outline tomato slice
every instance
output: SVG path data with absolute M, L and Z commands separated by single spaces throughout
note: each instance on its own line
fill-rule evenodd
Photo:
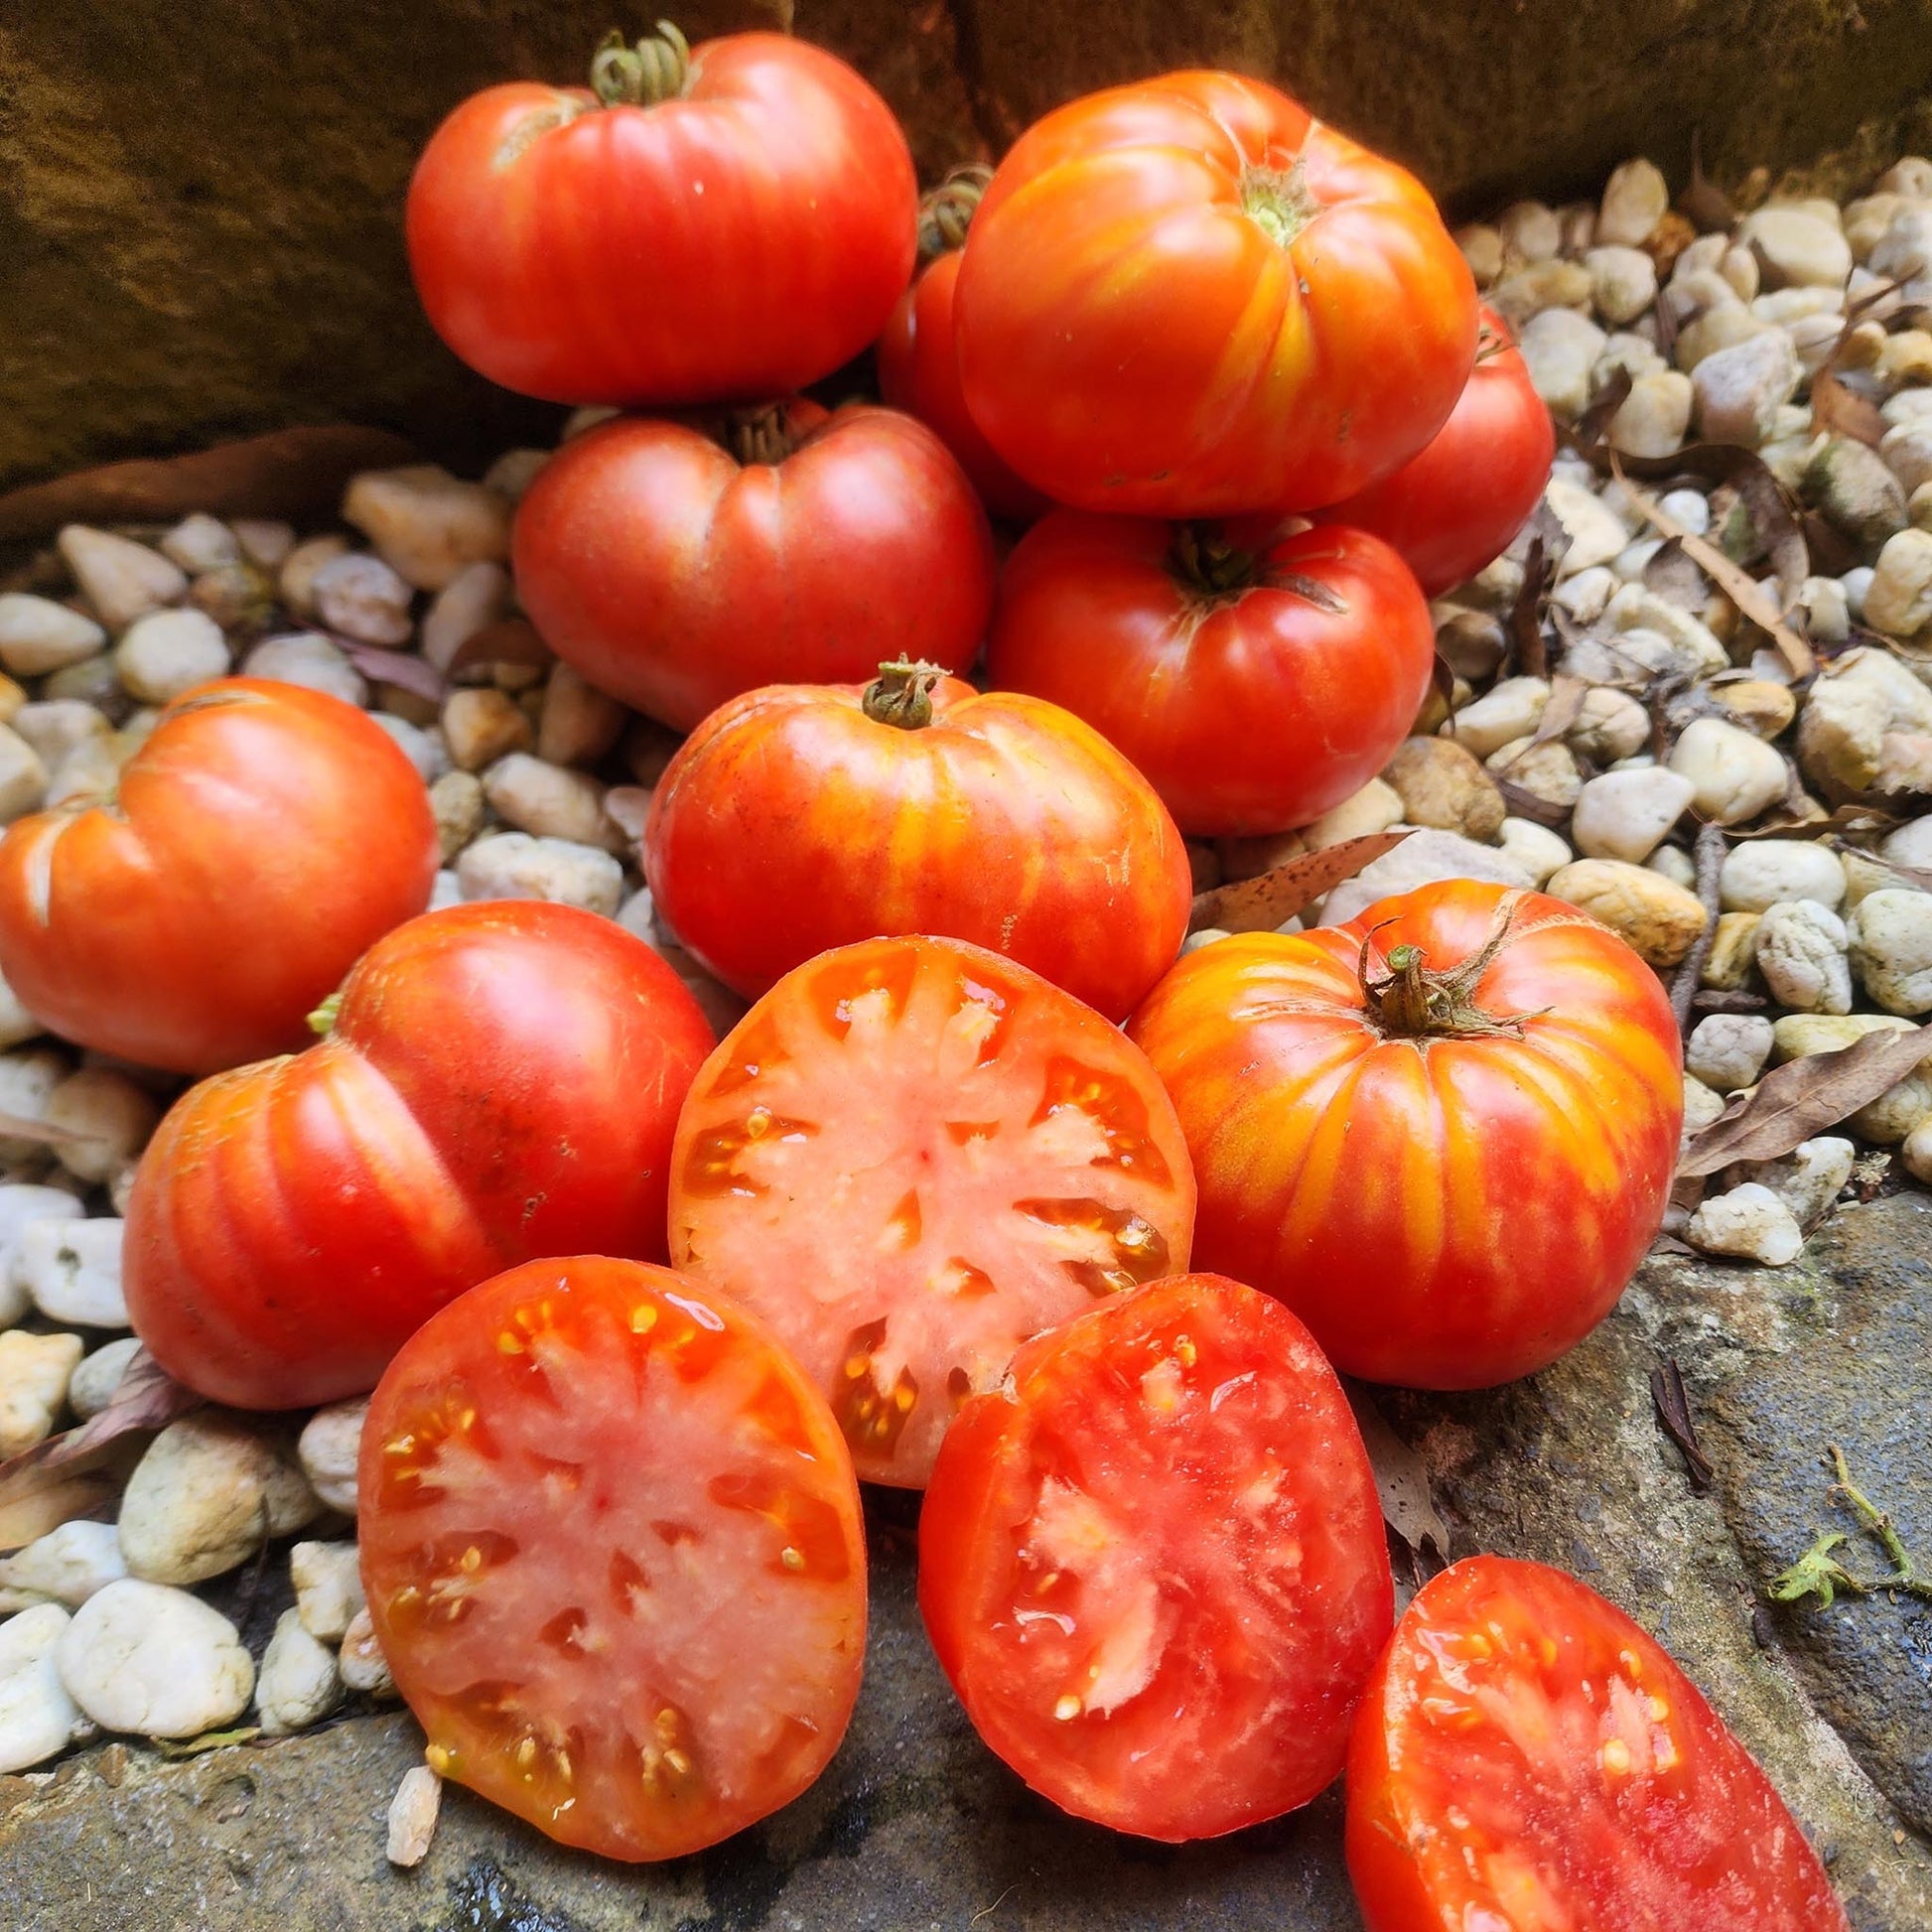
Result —
M 499 1275 L 445 1307 L 401 1348 L 373 1396 L 359 1465 L 361 1567 L 371 1617 L 399 1689 L 428 1733 L 431 1765 L 567 1844 L 631 1861 L 675 1857 L 715 1843 L 783 1805 L 811 1784 L 839 1744 L 858 1695 L 866 1621 L 866 1565 L 857 1487 L 846 1447 L 823 1401 L 763 1326 L 703 1287 L 662 1268 L 599 1257 L 533 1262 Z
M 720 1286 L 769 1321 L 832 1401 L 862 1477 L 920 1487 L 959 1402 L 998 1381 L 1019 1342 L 1108 1295 L 1187 1265 L 1195 1187 L 1173 1107 L 1142 1053 L 1098 1015 L 1030 970 L 964 941 L 897 936 L 834 949 L 794 970 L 763 996 L 700 1070 L 682 1114 L 671 1160 L 670 1241 L 673 1264 Z
M 945 1441 L 921 1511 L 918 1601 L 936 1652 L 982 1738 L 1034 1788 L 1066 1810 L 1120 1830 L 1171 1842 L 1212 1836 L 1286 1812 L 1313 1798 L 1342 1768 L 1351 1720 L 1393 1622 L 1392 1584 L 1372 1471 L 1338 1380 L 1304 1325 L 1275 1300 L 1217 1275 L 1192 1275 L 1153 1284 L 1035 1339 L 1016 1356 L 1003 1389 L 969 1401 Z
M 1429 1583 L 1409 1607 L 1360 1712 L 1347 1765 L 1347 1860 L 1369 1932 L 1836 1932 L 1848 1925 L 1821 1863 L 1764 1774 L 1666 1652 L 1639 1626 L 1581 1583 L 1541 1565 L 1482 1556 L 1461 1561 Z

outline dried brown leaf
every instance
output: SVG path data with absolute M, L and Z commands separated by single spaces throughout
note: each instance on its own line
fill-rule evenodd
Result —
M 1524 566 L 1524 580 L 1511 611 L 1506 628 L 1511 640 L 1510 654 L 1516 673 L 1543 678 L 1549 675 L 1547 651 L 1541 625 L 1543 602 L 1553 574 L 1550 546 L 1541 532 L 1531 538 Z
M 1801 1057 L 1775 1069 L 1718 1119 L 1692 1137 L 1677 1170 L 1681 1176 L 1708 1175 L 1735 1163 L 1776 1160 L 1882 1094 L 1932 1055 L 1932 1039 L 1920 1029 L 1876 1031 L 1838 1051 Z
M 1779 810 L 1771 817 L 1757 821 L 1747 830 L 1731 828 L 1729 834 L 1733 840 L 1746 842 L 1764 838 L 1787 838 L 1794 832 L 1803 832 L 1807 838 L 1829 840 L 1834 834 L 1882 832 L 1893 828 L 1900 821 L 1893 815 L 1867 805 L 1845 804 L 1832 811 L 1807 814 Z
M 1702 233 L 1727 232 L 1737 219 L 1737 211 L 1730 199 L 1704 174 L 1701 162 L 1699 130 L 1694 127 L 1692 135 L 1691 175 L 1689 185 L 1678 200 L 1678 207 Z
M 1700 1494 L 1709 1491 L 1715 1478 L 1715 1469 L 1701 1447 L 1689 1406 L 1688 1395 L 1679 1364 L 1668 1356 L 1651 1371 L 1650 1384 L 1655 1412 L 1662 1428 L 1684 1455 L 1692 1488 Z
M 1833 367 L 1828 364 L 1813 379 L 1810 395 L 1813 434 L 1837 433 L 1875 448 L 1882 440 L 1889 427 L 1877 406 L 1840 381 Z
M 1295 858 L 1254 878 L 1214 888 L 1195 897 L 1189 930 L 1213 927 L 1232 932 L 1273 930 L 1409 837 L 1409 829 L 1362 836 Z
M 1618 366 L 1612 372 L 1597 395 L 1566 435 L 1571 446 L 1584 456 L 1591 456 L 1602 447 L 1610 423 L 1631 392 L 1634 380 L 1626 367 Z
M 1911 866 L 1854 846 L 1842 837 L 1827 837 L 1822 842 L 1841 854 L 1854 854 L 1882 868 L 1909 886 L 1932 894 L 1932 869 Z M 1834 814 L 1835 819 L 1842 814 Z
M 448 680 L 420 655 L 368 645 L 332 632 L 340 646 L 358 670 L 371 681 L 409 691 L 431 703 L 440 705 L 448 694 Z
M 1450 1534 L 1432 1497 L 1426 1461 L 1419 1452 L 1400 1439 L 1366 1391 L 1352 1386 L 1345 1389 L 1372 1467 L 1384 1522 L 1414 1550 L 1433 1542 L 1438 1557 L 1446 1561 L 1449 1554 Z
M 70 522 L 105 523 L 174 519 L 192 511 L 297 519 L 335 512 L 348 479 L 362 470 L 406 465 L 418 457 L 413 444 L 388 431 L 351 424 L 295 427 L 170 459 L 129 461 L 96 468 L 0 495 L 0 541 L 32 540 Z
M 1527 819 L 1551 829 L 1564 825 L 1571 818 L 1571 809 L 1554 803 L 1505 777 L 1497 776 L 1494 781 L 1511 815 Z
M 1710 595 L 1710 582 L 1702 568 L 1675 538 L 1669 538 L 1645 565 L 1643 579 L 1645 587 L 1680 610 L 1695 614 L 1703 610 Z
M 1441 699 L 1448 717 L 1449 735 L 1453 737 L 1455 732 L 1454 688 L 1455 672 L 1440 648 L 1434 655 L 1431 675 L 1433 692 Z
M 1566 674 L 1560 674 L 1553 680 L 1551 692 L 1531 744 L 1540 745 L 1564 737 L 1577 722 L 1591 686 L 1586 680 Z
M 0 1111 L 0 1137 L 24 1141 L 51 1147 L 73 1145 L 88 1138 L 84 1133 L 40 1120 Z

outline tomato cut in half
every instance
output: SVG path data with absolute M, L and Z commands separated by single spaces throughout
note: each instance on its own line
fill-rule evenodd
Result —
M 672 1149 L 669 1238 L 673 1264 L 717 1284 L 768 1320 L 831 1400 L 863 1477 L 922 1487 L 947 1425 L 966 1396 L 995 1385 L 1020 1342 L 1108 1295 L 1186 1267 L 1195 1190 L 1175 1113 L 1142 1053 L 1100 1016 L 1030 970 L 964 941 L 919 936 L 870 940 L 830 951 L 790 972 L 762 997 L 697 1074 Z
M 1359 1712 L 1347 1769 L 1346 1859 L 1369 1932 L 1846 1932 L 1848 1922 L 1820 1861 L 1761 1769 L 1666 1652 L 1637 1624 L 1581 1583 L 1539 1564 L 1475 1556 L 1432 1579 L 1408 1608 Z
M 1072 1813 L 1124 1831 L 1171 1842 L 1213 1836 L 1290 1811 L 1313 1798 L 1342 1769 L 1352 1718 L 1393 1623 L 1392 1583 L 1372 1470 L 1340 1384 L 1305 1326 L 1276 1301 L 1221 1276 L 1190 1275 L 1152 1284 L 1035 1339 L 1019 1352 L 1001 1389 L 969 1400 L 945 1440 L 921 1510 L 918 1601 L 935 1650 L 982 1738 L 1035 1790 Z
M 707 1847 L 788 1803 L 817 1777 L 843 1737 L 859 1688 L 866 1621 L 866 1564 L 857 1487 L 847 1448 L 824 1402 L 764 1325 L 698 1284 L 648 1264 L 593 1257 L 532 1262 L 495 1277 L 442 1310 L 402 1347 L 371 1400 L 359 1467 L 361 1573 L 377 1639 L 402 1695 L 428 1733 L 431 1765 L 565 1843 L 630 1862 L 675 1857 Z

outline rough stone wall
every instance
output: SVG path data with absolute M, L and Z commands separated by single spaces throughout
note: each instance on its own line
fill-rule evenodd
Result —
M 0 16 L 0 488 L 114 456 L 163 451 L 293 421 L 363 420 L 399 428 L 460 461 L 556 419 L 470 379 L 437 345 L 412 303 L 400 238 L 399 207 L 413 157 L 443 112 L 468 90 L 509 74 L 575 79 L 616 11 L 604 0 L 343 0 L 324 8 L 218 0 L 187 8 L 151 0 L 15 0 Z M 1223 65 L 1279 78 L 1332 120 L 1410 161 L 1452 206 L 1468 208 L 1507 192 L 1587 189 L 1629 151 L 1647 150 L 1681 181 L 1695 124 L 1715 174 L 1804 164 L 1835 150 L 1873 165 L 1932 132 L 1932 0 L 796 0 L 796 29 L 856 60 L 908 122 L 923 175 L 1000 146 L 1038 111 L 1085 88 L 1182 64 Z M 693 38 L 771 21 L 753 4 L 705 0 L 678 12 Z

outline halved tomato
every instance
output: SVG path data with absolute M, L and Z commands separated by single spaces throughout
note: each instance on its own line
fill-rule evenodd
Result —
M 567 1844 L 631 1861 L 672 1858 L 713 1844 L 785 1804 L 813 1782 L 839 1744 L 858 1695 L 866 1621 L 866 1564 L 857 1488 L 847 1449 L 823 1401 L 763 1325 L 698 1284 L 647 1264 L 580 1257 L 530 1263 L 493 1278 L 441 1311 L 403 1346 L 371 1400 L 358 1470 L 361 1571 L 377 1638 L 400 1691 L 428 1733 L 430 1765 Z
M 1100 1016 L 1030 970 L 966 942 L 930 937 L 876 938 L 826 953 L 794 970 L 762 997 L 697 1074 L 672 1149 L 669 1238 L 673 1264 L 720 1286 L 769 1321 L 832 1402 L 863 1477 L 903 1486 L 923 1486 L 945 1429 L 967 1395 L 995 1386 L 1020 1342 L 1108 1295 L 1186 1267 L 1195 1189 L 1176 1116 L 1145 1056 Z
M 1341 1770 L 1352 1717 L 1393 1622 L 1392 1584 L 1372 1471 L 1339 1382 L 1303 1324 L 1276 1301 L 1220 1276 L 1195 1275 L 1155 1283 L 1037 1337 L 1018 1353 L 1000 1390 L 970 1399 L 945 1441 L 920 1514 L 919 1603 L 936 1652 L 982 1738 L 1034 1788 L 1066 1810 L 1120 1830 L 1169 1841 L 1214 1836 L 1306 1804 Z
M 1485 1556 L 1461 1561 L 1429 1583 L 1409 1607 L 1362 1706 L 1349 1752 L 1346 1857 L 1369 1932 L 1844 1932 L 1848 1922 L 1820 1861 L 1763 1772 L 1667 1653 L 1638 1625 L 1580 1582 L 1540 1565 Z

